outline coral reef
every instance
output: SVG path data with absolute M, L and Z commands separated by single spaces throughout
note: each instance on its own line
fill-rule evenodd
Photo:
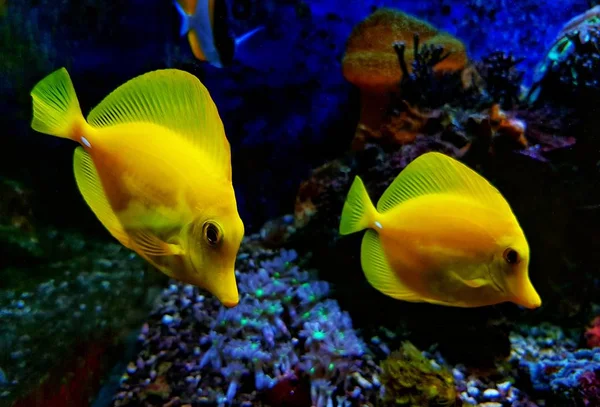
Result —
M 146 402 L 193 404 L 207 402 L 240 405 L 260 405 L 268 400 L 293 399 L 310 399 L 315 406 L 350 403 L 372 404 L 377 400 L 378 368 L 369 355 L 366 346 L 353 329 L 350 318 L 329 295 L 329 284 L 311 277 L 311 273 L 299 269 L 296 252 L 287 250 L 275 251 L 261 247 L 259 234 L 245 239 L 239 254 L 237 275 L 241 300 L 236 308 L 226 309 L 213 298 L 206 297 L 194 286 L 174 283 L 164 291 L 140 334 L 141 352 L 130 364 L 114 400 L 113 406 L 123 406 Z M 284 392 L 292 387 L 294 396 Z

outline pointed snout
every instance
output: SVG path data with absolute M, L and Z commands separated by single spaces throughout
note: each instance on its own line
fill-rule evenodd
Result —
M 523 273 L 523 275 L 518 277 L 513 280 L 508 282 L 510 291 L 514 297 L 512 301 L 517 304 L 530 309 L 534 309 L 540 307 L 542 303 L 541 298 L 535 289 L 526 273 Z
M 231 269 L 221 270 L 212 274 L 206 288 L 224 305 L 229 308 L 234 307 L 239 304 L 239 296 L 234 269 L 230 268 Z

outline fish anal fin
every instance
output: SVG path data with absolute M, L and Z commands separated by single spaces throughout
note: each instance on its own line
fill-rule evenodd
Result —
M 367 230 L 363 238 L 361 249 L 361 261 L 362 267 L 368 282 L 376 289 L 386 295 L 396 299 L 412 302 L 422 302 L 424 301 L 419 294 L 403 284 L 392 269 L 385 256 L 380 240 L 379 235 L 373 230 Z
M 430 194 L 451 194 L 472 200 L 483 206 L 493 208 L 503 216 L 510 218 L 514 218 L 510 207 L 498 190 L 479 174 L 457 160 L 441 153 L 435 152 L 429 152 L 418 157 L 406 166 L 382 195 L 377 205 L 378 211 L 384 212 L 407 200 Z
M 135 249 L 140 251 L 147 256 L 165 256 L 180 255 L 184 254 L 184 250 L 179 245 L 167 243 L 151 232 L 143 230 L 136 230 L 134 231 L 129 231 Z
M 231 159 L 230 146 L 225 134 L 224 127 L 216 106 L 205 86 L 193 74 L 177 69 L 163 69 L 149 72 L 136 77 L 121 85 L 100 102 L 88 115 L 87 120 L 92 127 L 100 128 L 129 123 L 150 123 L 164 127 L 173 132 L 175 137 L 180 137 L 188 142 L 191 148 L 199 149 L 210 162 L 215 174 L 226 179 L 231 170 Z
M 91 157 L 81 146 L 75 149 L 73 164 L 74 172 L 77 185 L 85 201 L 106 229 L 122 244 L 126 247 L 131 248 L 129 236 L 124 230 L 119 220 L 115 214 L 109 202 L 103 189 L 102 183 Z

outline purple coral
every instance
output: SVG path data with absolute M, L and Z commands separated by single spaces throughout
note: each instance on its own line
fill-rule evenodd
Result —
M 165 402 L 177 395 L 181 403 L 200 403 L 246 405 L 257 402 L 261 393 L 302 371 L 310 376 L 312 401 L 315 406 L 337 405 L 374 400 L 377 394 L 363 390 L 377 389 L 376 366 L 365 355 L 367 348 L 353 329 L 351 319 L 329 295 L 329 283 L 315 279 L 313 273 L 302 270 L 297 266 L 296 251 L 256 249 L 257 235 L 246 239 L 239 256 L 236 274 L 240 293 L 240 304 L 234 308 L 225 308 L 213 297 L 204 297 L 196 287 L 175 282 L 164 290 L 148 322 L 140 334 L 143 349 L 137 359 L 145 369 L 130 370 L 123 375 L 120 391 L 113 403 L 115 407 L 159 397 Z M 163 391 L 156 392 L 157 382 Z

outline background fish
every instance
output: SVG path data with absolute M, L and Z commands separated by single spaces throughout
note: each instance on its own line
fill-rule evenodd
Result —
M 109 232 L 125 246 L 135 251 L 168 276 L 208 289 L 228 307 L 238 304 L 238 293 L 234 273 L 234 263 L 244 231 L 244 226 L 238 214 L 231 179 L 230 148 L 216 108 L 206 88 L 192 74 L 172 69 L 155 71 L 139 76 L 119 87 L 107 97 L 84 119 L 68 72 L 63 68 L 49 75 L 35 86 L 31 93 L 33 100 L 33 118 L 31 126 L 36 131 L 76 141 L 82 145 L 75 150 L 74 171 L 78 187 L 86 202 Z
M 182 23 L 180 32 L 182 36 L 187 34 L 192 51 L 195 57 L 202 61 L 206 61 L 215 66 L 220 68 L 232 62 L 237 48 L 254 34 L 265 27 L 260 26 L 239 37 L 234 37 L 229 30 L 229 19 L 227 5 L 224 0 L 175 0 L 174 4 L 182 18 Z
M 391 297 L 412 302 L 423 302 L 462 307 L 474 307 L 509 301 L 530 308 L 540 307 L 542 301 L 528 278 L 529 249 L 526 239 L 511 209 L 498 190 L 479 175 L 461 163 L 445 155 L 433 152 L 421 155 L 405 168 L 383 194 L 375 209 L 359 176 L 355 178 L 343 208 L 339 232 L 344 235 L 368 229 L 363 239 L 361 251 L 361 264 L 367 279 L 374 288 Z

